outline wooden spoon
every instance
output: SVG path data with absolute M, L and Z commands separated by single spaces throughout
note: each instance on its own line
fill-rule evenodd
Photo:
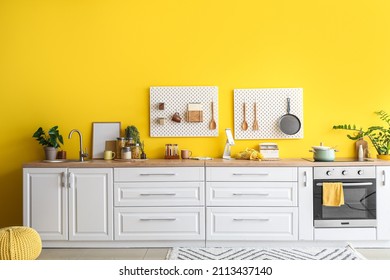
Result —
M 246 119 L 246 103 L 245 101 L 243 105 L 243 109 L 244 119 L 242 125 L 242 130 L 246 131 L 248 129 L 248 125 Z
M 211 104 L 211 112 L 212 116 L 211 120 L 209 124 L 209 129 L 211 130 L 215 130 L 216 128 L 216 123 L 214 117 L 214 105 L 212 101 Z
M 254 117 L 253 130 L 258 130 L 259 128 L 258 122 L 257 119 L 257 107 L 256 109 L 257 105 L 255 101 L 254 106 Z

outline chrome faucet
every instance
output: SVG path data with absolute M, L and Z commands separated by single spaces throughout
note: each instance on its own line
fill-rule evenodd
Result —
M 85 152 L 83 151 L 82 140 L 82 135 L 80 131 L 76 129 L 72 129 L 74 130 L 71 130 L 68 136 L 68 139 L 71 139 L 71 137 L 73 133 L 73 132 L 77 132 L 79 136 L 80 143 L 79 160 L 81 162 L 85 161 L 84 160 L 88 155 L 86 151 Z

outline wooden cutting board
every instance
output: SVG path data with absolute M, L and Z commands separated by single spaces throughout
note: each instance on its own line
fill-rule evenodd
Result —
M 367 141 L 366 141 L 362 139 L 358 140 L 356 142 L 355 155 L 357 159 L 358 157 L 359 146 L 362 145 L 363 149 L 363 156 L 364 158 L 368 158 L 368 145 Z

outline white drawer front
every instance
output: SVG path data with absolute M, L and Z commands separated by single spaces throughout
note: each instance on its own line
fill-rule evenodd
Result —
M 208 181 L 297 181 L 297 168 L 293 167 L 208 167 L 206 177 Z
M 205 240 L 205 220 L 204 207 L 150 207 L 146 208 L 140 207 L 125 207 L 115 208 L 115 240 Z
M 242 241 L 257 240 L 298 240 L 297 216 L 298 212 L 297 207 L 282 207 L 278 208 L 272 207 L 264 207 L 260 208 L 248 207 L 209 207 L 207 210 L 207 240 L 238 240 Z
M 169 167 L 150 167 L 146 168 L 114 168 L 114 182 L 139 181 L 149 182 L 162 181 L 204 181 L 204 167 L 175 167 L 177 168 Z
M 199 206 L 204 205 L 204 182 L 137 182 L 135 183 L 114 183 L 114 192 L 115 196 L 114 200 L 115 206 Z
M 206 187 L 206 204 L 209 206 L 297 206 L 297 183 L 293 182 L 207 182 Z
M 376 228 L 315 228 L 314 231 L 314 240 L 343 240 L 350 241 L 354 240 L 357 241 L 372 240 L 376 240 L 377 231 Z

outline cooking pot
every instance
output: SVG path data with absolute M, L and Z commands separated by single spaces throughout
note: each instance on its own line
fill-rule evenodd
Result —
M 323 146 L 313 146 L 311 152 L 313 152 L 313 157 L 315 161 L 323 161 L 327 162 L 334 161 L 335 159 L 335 154 L 336 150 L 334 148 Z

